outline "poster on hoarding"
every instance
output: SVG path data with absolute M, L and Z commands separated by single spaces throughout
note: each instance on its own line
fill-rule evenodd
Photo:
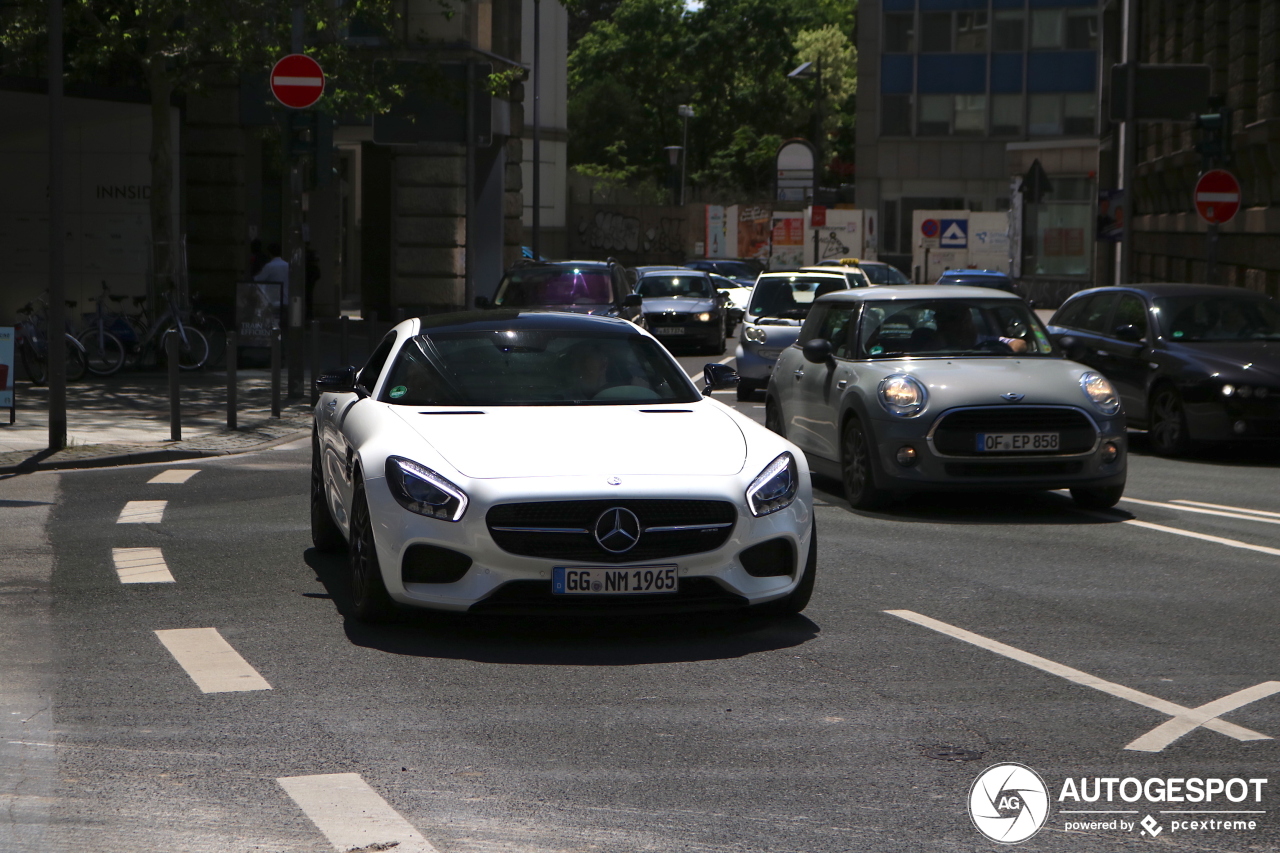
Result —
M 767 260 L 769 257 L 770 241 L 771 209 L 759 206 L 751 206 L 739 208 L 737 258 Z
M 253 347 L 271 347 L 272 332 L 282 325 L 283 284 L 267 282 L 239 282 L 237 286 L 237 326 L 240 346 Z
M 706 205 L 706 213 L 705 258 L 727 258 L 727 234 L 725 208 L 721 205 Z
M 803 213 L 775 213 L 772 222 L 772 244 L 769 265 L 770 270 L 794 269 L 804 265 L 805 234 Z
M 14 384 L 15 380 L 15 344 L 16 331 L 14 327 L 8 326 L 0 326 L 0 409 L 9 408 L 9 424 L 15 423 L 15 416 Z

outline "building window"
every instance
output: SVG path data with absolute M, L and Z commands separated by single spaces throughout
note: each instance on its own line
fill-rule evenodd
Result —
M 1053 10 L 1036 10 L 1031 13 L 1031 49 L 1061 49 L 1064 44 L 1065 15 L 1063 9 Z
M 984 135 L 986 127 L 986 95 L 955 95 L 954 130 L 955 135 Z
M 885 15 L 883 47 L 885 52 L 896 52 L 909 53 L 915 51 L 915 29 L 913 13 L 891 13 Z
M 1098 43 L 1098 16 L 1095 11 L 1069 12 L 1066 18 L 1065 37 L 1065 47 L 1070 50 L 1096 50 Z
M 992 136 L 1021 136 L 1023 132 L 1023 97 L 1019 95 L 992 95 L 992 111 L 991 132 Z
M 1025 50 L 1025 16 L 1022 10 L 1014 11 L 998 11 L 994 13 L 993 44 L 993 49 L 998 52 L 1021 51 Z
M 917 126 L 917 133 L 921 136 L 943 136 L 950 135 L 954 95 L 921 95 L 919 116 Z
M 1096 134 L 1096 95 L 1091 92 L 1081 94 L 1068 94 L 1064 96 L 1064 133 L 1069 135 L 1092 136 Z
M 1057 136 L 1063 134 L 1063 109 L 1062 96 L 1057 94 L 1034 94 L 1029 97 L 1029 135 L 1034 136 Z
M 952 52 L 952 15 L 949 11 L 941 13 L 922 13 L 921 18 L 921 44 L 920 51 L 925 52 Z
M 911 136 L 911 108 L 912 96 L 905 94 L 881 95 L 881 136 Z
M 955 50 L 959 52 L 986 52 L 988 25 L 987 14 L 984 10 L 973 12 L 958 12 L 955 17 L 956 25 Z

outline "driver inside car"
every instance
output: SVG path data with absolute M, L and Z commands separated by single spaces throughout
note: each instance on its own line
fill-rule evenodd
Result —
M 993 342 L 998 342 L 1006 346 L 1015 354 L 1027 352 L 1027 343 L 1024 339 L 980 334 L 973 321 L 972 310 L 969 306 L 961 304 L 945 304 L 939 306 L 935 311 L 937 334 L 932 347 L 936 349 L 961 350 L 971 350 Z

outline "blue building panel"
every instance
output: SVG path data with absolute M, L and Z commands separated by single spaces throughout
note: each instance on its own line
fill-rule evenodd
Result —
M 984 10 L 988 7 L 986 0 L 920 0 L 920 7 L 921 11 L 980 10 Z
M 881 93 L 886 94 L 909 94 L 913 92 L 914 74 L 914 56 L 906 54 L 882 54 L 881 59 Z
M 1096 92 L 1097 58 L 1095 51 L 1057 51 L 1053 52 L 1033 52 L 1028 54 L 1027 73 L 1027 90 L 1032 93 L 1085 92 Z
M 998 94 L 1019 93 L 1023 92 L 1023 53 L 997 53 L 992 55 L 991 91 Z
M 981 94 L 987 91 L 986 70 L 986 56 L 982 54 L 921 54 L 919 58 L 919 92 L 929 94 Z

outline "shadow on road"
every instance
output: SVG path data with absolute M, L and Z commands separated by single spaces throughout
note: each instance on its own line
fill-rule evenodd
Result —
M 394 623 L 379 626 L 363 625 L 352 617 L 345 555 L 323 554 L 308 548 L 303 557 L 325 587 L 338 612 L 345 617 L 345 632 L 352 643 L 394 654 L 508 664 L 587 666 L 618 666 L 725 659 L 798 646 L 816 637 L 820 628 L 804 616 L 774 617 L 730 613 L 660 616 L 629 616 L 587 617 L 560 614 L 543 616 L 480 616 L 404 609 Z
M 1208 465 L 1223 467 L 1280 468 L 1280 439 L 1267 442 L 1223 442 L 1197 446 L 1188 454 L 1168 461 L 1180 463 Z M 1129 452 L 1137 456 L 1159 458 L 1151 449 L 1146 432 L 1130 431 L 1128 435 Z

